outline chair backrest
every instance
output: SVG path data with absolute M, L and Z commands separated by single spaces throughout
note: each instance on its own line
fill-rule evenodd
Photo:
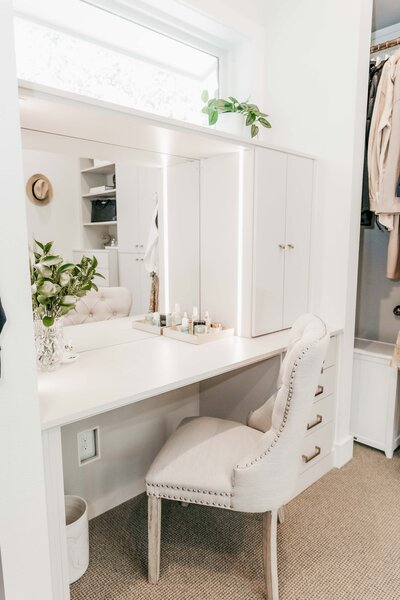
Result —
M 288 501 L 293 491 L 301 462 L 300 450 L 311 408 L 329 341 L 329 337 L 326 326 L 321 319 L 313 315 L 307 314 L 299 318 L 293 326 L 289 346 L 280 371 L 278 391 L 274 400 L 270 427 L 261 437 L 256 447 L 252 449 L 248 456 L 243 458 L 234 470 L 234 509 L 250 512 L 262 512 L 280 507 Z
M 67 315 L 63 317 L 63 326 L 75 325 L 124 317 L 129 315 L 132 303 L 132 298 L 131 293 L 127 288 L 121 287 L 100 287 L 98 291 L 92 290 L 85 296 L 76 303 L 75 310 L 70 311 Z

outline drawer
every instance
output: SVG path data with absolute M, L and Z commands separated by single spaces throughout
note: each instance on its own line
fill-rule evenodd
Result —
M 332 336 L 330 340 L 328 347 L 326 356 L 323 365 L 323 369 L 331 367 L 335 364 L 336 364 L 337 358 L 337 336 Z
M 333 443 L 333 423 L 330 423 L 310 434 L 305 436 L 302 445 L 301 452 L 299 458 L 300 468 L 300 472 L 303 472 L 314 465 L 331 452 Z
M 310 435 L 319 429 L 320 429 L 333 420 L 334 412 L 334 404 L 335 396 L 332 394 L 314 402 L 309 413 L 309 417 L 307 422 L 306 435 Z
M 320 376 L 318 385 L 317 389 L 315 393 L 315 401 L 321 400 L 323 398 L 329 395 L 334 393 L 335 389 L 336 377 L 336 365 L 328 368 L 324 369 Z

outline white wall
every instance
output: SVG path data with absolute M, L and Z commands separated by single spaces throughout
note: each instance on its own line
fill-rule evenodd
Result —
M 49 559 L 49 552 L 39 410 L 34 349 L 28 262 L 28 241 L 26 225 L 16 76 L 15 72 L 11 2 L 7 0 L 0 3 L 0 54 L 2 58 L 1 127 L 0 146 L 0 174 L 2 182 L 0 232 L 0 295 L 9 320 L 1 337 L 2 353 L 2 375 L 0 382 L 0 541 L 6 600 L 22 600 L 29 599 L 52 600 Z
M 365 116 L 372 6 L 372 0 L 328 0 L 324 2 L 317 0 L 270 0 L 265 6 L 267 61 L 266 79 L 267 107 L 273 127 L 270 131 L 263 133 L 263 138 L 275 144 L 307 152 L 316 156 L 319 162 L 318 169 L 316 259 L 314 263 L 313 309 L 331 323 L 345 328 L 340 383 L 338 394 L 340 400 L 338 437 L 343 440 L 348 439 L 352 367 L 352 350 L 355 316 L 358 250 Z
M 81 247 L 80 225 L 81 221 L 80 210 L 80 171 L 79 158 L 64 154 L 31 150 L 24 148 L 23 155 L 24 183 L 34 174 L 39 173 L 48 177 L 53 187 L 53 198 L 51 202 L 43 206 L 34 205 L 26 195 L 26 205 L 28 228 L 29 241 L 35 239 L 42 242 L 54 241 L 54 249 L 67 261 L 72 261 L 72 249 Z
M 168 219 L 166 225 L 168 229 L 168 258 L 169 292 L 168 305 L 170 311 L 174 309 L 175 303 L 179 303 L 182 311 L 187 311 L 191 316 L 193 306 L 199 306 L 200 300 L 200 226 L 199 217 L 200 213 L 199 182 L 200 169 L 198 160 L 169 167 L 167 171 L 167 205 Z
M 62 433 L 65 493 L 80 495 L 87 500 L 89 507 L 89 516 L 92 518 L 145 491 L 144 478 L 155 456 L 183 418 L 199 415 L 199 383 L 134 404 L 64 427 Z M 77 433 L 96 426 L 100 427 L 100 439 L 101 459 L 82 466 L 78 466 Z
M 393 308 L 400 303 L 400 282 L 387 279 L 386 274 L 387 253 L 389 234 L 380 230 L 376 226 L 372 228 L 366 228 L 361 231 L 359 275 L 358 282 L 356 336 L 391 343 L 395 343 L 400 324 L 399 318 L 394 316 Z

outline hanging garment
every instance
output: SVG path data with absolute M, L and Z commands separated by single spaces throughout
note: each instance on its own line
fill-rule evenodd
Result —
M 400 279 L 400 214 L 393 215 L 393 227 L 391 231 L 390 231 L 388 247 L 387 266 L 387 278 L 392 280 L 396 280 Z
M 371 123 L 377 91 L 383 68 L 386 61 L 382 61 L 377 64 L 372 61 L 370 65 L 368 97 L 366 123 L 364 159 L 363 182 L 362 195 L 361 218 L 361 226 L 371 226 L 373 214 L 370 209 L 368 175 L 368 145 Z
M 0 335 L 6 322 L 6 317 L 0 298 Z M 0 348 L 0 377 L 1 375 L 1 346 Z
M 380 192 L 383 174 L 386 164 L 388 146 L 391 132 L 395 77 L 397 64 L 400 58 L 400 51 L 396 51 L 386 62 L 383 67 L 377 91 L 371 122 L 368 146 L 369 193 L 370 209 L 375 212 L 380 213 L 378 208 L 381 198 Z
M 158 219 L 158 204 L 157 202 L 152 218 L 145 252 L 144 259 L 144 264 L 147 271 L 149 273 L 155 272 L 157 275 L 159 270 L 159 242 Z
M 379 222 L 391 231 L 394 225 L 394 215 L 400 213 L 400 199 L 397 195 L 400 161 L 400 55 L 394 73 L 390 134 L 387 145 L 383 171 L 380 175 L 380 183 L 378 195 L 378 200 L 375 211 L 378 214 Z

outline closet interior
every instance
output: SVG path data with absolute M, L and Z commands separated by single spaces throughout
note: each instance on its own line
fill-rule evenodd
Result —
M 399 229 L 400 185 L 400 23 L 373 31 L 371 40 L 364 168 L 360 226 L 361 224 L 354 359 L 352 411 L 352 431 L 356 440 L 385 451 L 390 458 L 400 443 L 400 416 L 398 407 L 399 395 L 396 355 L 400 322 L 400 233 Z M 388 16 L 383 9 L 382 3 L 377 3 L 381 20 Z

